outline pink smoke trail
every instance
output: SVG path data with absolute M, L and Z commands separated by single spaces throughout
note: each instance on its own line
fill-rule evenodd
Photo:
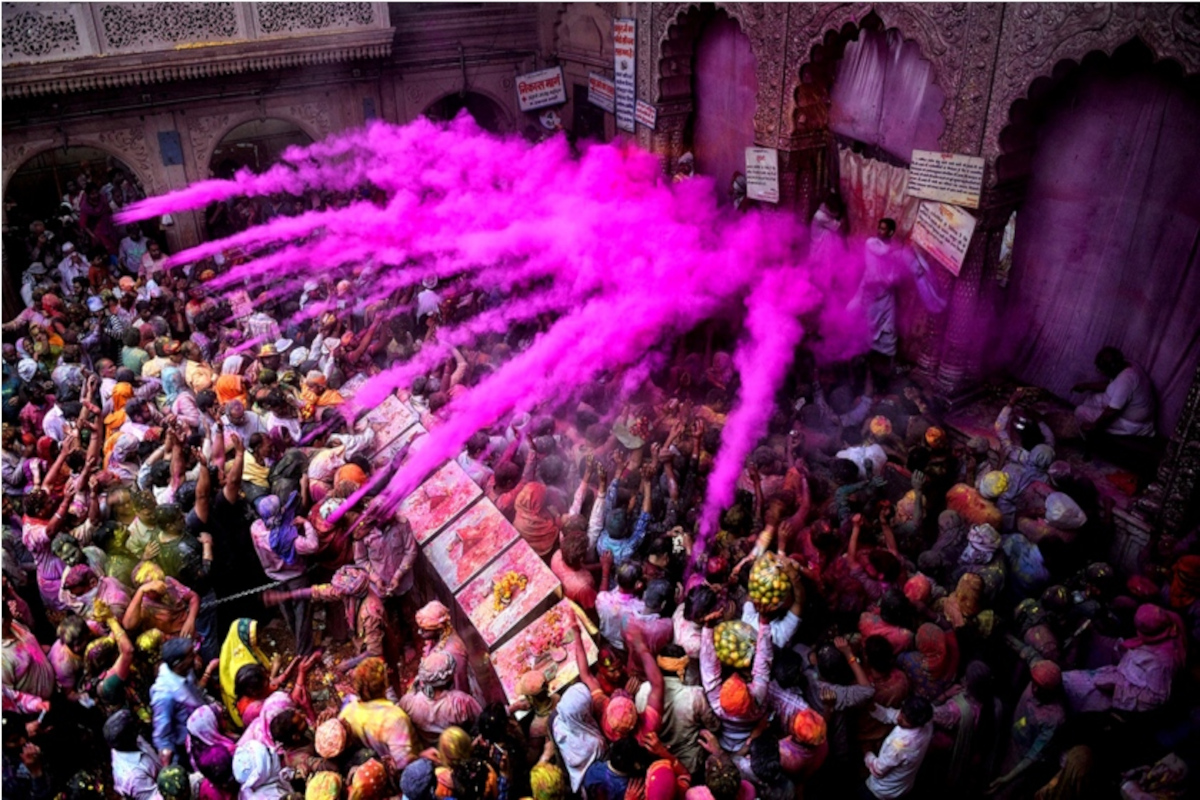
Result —
M 674 340 L 716 315 L 746 316 L 746 334 L 734 357 L 743 387 L 724 432 L 702 515 L 702 532 L 711 532 L 723 506 L 729 503 L 742 462 L 765 430 L 775 393 L 803 335 L 825 336 L 824 349 L 844 355 L 864 348 L 862 318 L 847 316 L 837 276 L 854 268 L 843 256 L 805 257 L 807 233 L 789 213 L 722 214 L 716 206 L 712 182 L 702 177 L 676 185 L 663 181 L 656 158 L 628 146 L 594 145 L 575 158 L 563 136 L 538 145 L 486 135 L 464 116 L 445 126 L 422 120 L 400 128 L 380 123 L 286 154 L 283 162 L 259 176 L 240 171 L 232 181 L 205 181 L 169 195 L 148 199 L 120 213 L 121 222 L 178 212 L 237 197 L 371 189 L 385 194 L 384 204 L 361 201 L 272 220 L 223 241 L 206 243 L 172 257 L 179 263 L 212 256 L 234 245 L 246 249 L 249 261 L 228 270 L 213 287 L 268 286 L 271 298 L 308 280 L 356 278 L 355 306 L 393 302 L 395 294 L 429 276 L 460 279 L 471 290 L 501 300 L 458 325 L 444 329 L 407 363 L 396 365 L 359 388 L 354 409 L 369 407 L 447 358 L 449 348 L 551 314 L 555 318 L 530 346 L 444 408 L 446 418 L 411 452 L 379 497 L 384 506 L 393 507 L 478 431 L 516 410 L 559 401 L 603 374 L 622 375 L 622 390 L 637 388 Z M 310 303 L 298 318 L 307 319 L 337 307 L 334 299 Z
M 700 519 L 697 544 L 693 551 L 692 567 L 696 566 L 719 527 L 720 513 L 733 503 L 736 482 L 746 460 L 756 444 L 766 431 L 774 406 L 774 399 L 804 332 L 800 322 L 801 315 L 817 305 L 821 298 L 801 268 L 794 267 L 765 274 L 746 299 L 746 335 L 734 352 L 733 362 L 742 380 L 736 404 L 727 419 L 722 432 L 722 444 L 715 458 Z

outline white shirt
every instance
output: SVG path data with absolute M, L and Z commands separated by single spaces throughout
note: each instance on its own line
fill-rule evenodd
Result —
M 438 313 L 441 302 L 441 298 L 435 291 L 428 289 L 424 289 L 416 296 L 417 306 L 417 319 L 419 320 L 426 315 Z
M 1120 416 L 1111 423 L 1108 430 L 1115 435 L 1153 436 L 1155 432 L 1154 419 L 1155 404 L 1152 383 L 1141 367 L 1130 364 L 1115 378 L 1108 384 L 1103 395 L 1106 407 L 1121 411 Z
M 45 434 L 60 444 L 64 441 L 66 433 L 65 428 L 65 422 L 61 407 L 56 403 L 44 417 L 43 422 L 43 430 Z
M 886 453 L 877 443 L 868 445 L 852 447 L 839 451 L 835 454 L 837 458 L 849 460 L 858 466 L 860 478 L 864 479 L 867 477 L 866 464 L 869 460 L 873 464 L 873 475 L 879 475 L 887 461 Z
M 885 800 L 902 797 L 912 790 L 919 770 L 933 737 L 933 726 L 931 721 L 919 729 L 904 728 L 897 725 L 888 735 L 881 746 L 879 756 L 869 752 L 865 757 L 864 762 L 870 772 L 866 786 L 876 797 Z M 876 705 L 870 715 L 881 721 L 896 725 L 900 711 Z
M 86 276 L 89 266 L 87 261 L 77 252 L 73 252 L 61 261 L 58 266 L 61 278 L 61 284 L 65 297 L 73 296 L 74 292 L 73 280 L 77 277 Z
M 770 621 L 769 625 L 772 642 L 777 649 L 784 649 L 789 645 L 797 630 L 801 620 L 789 609 L 784 616 Z M 751 626 L 757 631 L 759 624 L 759 615 L 752 602 L 747 600 L 744 605 L 741 621 Z

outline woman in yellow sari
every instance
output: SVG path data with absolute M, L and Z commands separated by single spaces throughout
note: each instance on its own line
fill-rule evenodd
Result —
M 106 466 L 119 435 L 119 430 L 126 421 L 127 417 L 125 407 L 128 402 L 133 396 L 133 388 L 131 383 L 121 382 L 115 385 L 111 396 L 113 408 L 112 412 L 104 418 L 106 436 L 103 450 Z
M 222 696 L 222 700 L 235 724 L 241 727 L 243 722 L 235 689 L 237 673 L 242 667 L 253 664 L 257 664 L 270 671 L 270 661 L 260 649 L 257 640 L 257 621 L 247 618 L 240 618 L 232 624 L 221 650 L 219 660 L 219 673 Z

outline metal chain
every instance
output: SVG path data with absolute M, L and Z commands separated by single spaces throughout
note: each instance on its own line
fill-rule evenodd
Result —
M 261 593 L 284 585 L 285 581 L 277 581 L 258 587 L 250 589 L 225 597 L 207 601 L 201 603 L 201 609 L 211 608 L 221 604 L 240 599 L 252 595 Z

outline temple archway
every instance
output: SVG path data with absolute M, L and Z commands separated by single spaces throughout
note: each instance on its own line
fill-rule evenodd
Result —
M 449 121 L 455 118 L 464 109 L 482 129 L 495 134 L 512 132 L 512 124 L 503 108 L 496 101 L 484 94 L 476 92 L 456 93 L 445 95 L 425 108 L 423 115 L 434 121 Z
M 277 162 L 282 154 L 288 147 L 309 145 L 314 141 L 312 136 L 295 122 L 283 118 L 267 117 L 245 121 L 230 129 L 218 142 L 209 159 L 210 172 L 216 177 L 228 178 L 239 169 L 247 168 L 256 173 L 262 172 Z

